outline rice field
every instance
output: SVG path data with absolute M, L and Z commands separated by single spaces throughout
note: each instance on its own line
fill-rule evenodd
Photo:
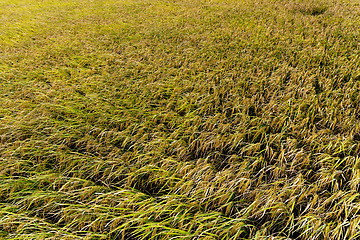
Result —
M 275 240 L 360 239 L 360 0 L 91 0 L 0 0 L 0 239 L 137 240 L 223 240 L 268 239 Z

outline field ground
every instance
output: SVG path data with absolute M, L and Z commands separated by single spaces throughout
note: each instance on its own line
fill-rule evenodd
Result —
M 351 0 L 223 0 L 1 0 L 0 8 L 0 239 L 120 239 L 133 240 L 148 239 L 305 239 L 360 239 L 360 18 L 360 2 Z

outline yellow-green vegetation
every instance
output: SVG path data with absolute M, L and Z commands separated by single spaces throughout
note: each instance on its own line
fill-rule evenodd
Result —
M 124 239 L 129 240 L 154 239 L 305 239 L 360 239 L 360 4 L 359 0 L 80 0 L 0 0 L 0 239 Z

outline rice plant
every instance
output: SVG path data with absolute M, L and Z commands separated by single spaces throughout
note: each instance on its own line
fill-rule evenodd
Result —
M 189 239 L 254 239 L 358 239 L 360 230 L 360 107 L 359 103 L 360 71 L 359 21 L 360 1 L 294 0 L 223 1 L 219 0 L 131 0 L 67 1 L 2 0 L 0 4 L 0 120 L 0 239 L 121 239 L 132 240 Z

